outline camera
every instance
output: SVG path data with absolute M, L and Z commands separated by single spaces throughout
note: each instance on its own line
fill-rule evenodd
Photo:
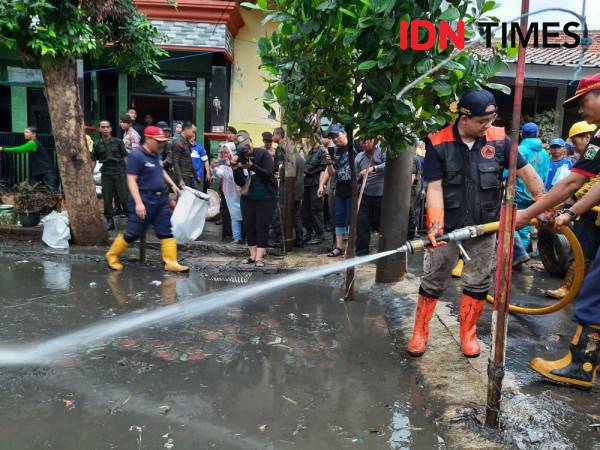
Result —
M 250 160 L 249 147 L 243 147 L 237 150 L 238 162 L 238 163 L 242 165 L 247 165 Z

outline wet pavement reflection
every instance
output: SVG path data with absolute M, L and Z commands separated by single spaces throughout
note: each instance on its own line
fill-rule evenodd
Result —
M 421 449 L 444 448 L 422 394 L 407 365 L 399 360 L 387 333 L 382 306 L 374 299 L 360 295 L 354 303 L 340 301 L 342 291 L 320 281 L 302 284 L 212 312 L 204 316 L 168 326 L 156 325 L 79 348 L 75 342 L 59 366 L 0 368 L 0 449 L 105 449 L 203 448 L 235 449 L 292 448 L 328 449 L 341 448 Z M 188 276 L 166 275 L 159 271 L 128 266 L 123 273 L 108 272 L 102 264 L 35 259 L 21 260 L 0 258 L 3 270 L 0 274 L 2 317 L 0 340 L 5 344 L 40 341 L 128 312 L 146 310 L 248 283 L 258 283 L 269 277 L 246 272 L 194 273 Z

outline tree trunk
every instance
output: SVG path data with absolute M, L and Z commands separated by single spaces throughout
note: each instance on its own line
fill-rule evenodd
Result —
M 415 149 L 411 148 L 404 151 L 396 157 L 387 159 L 384 177 L 384 191 L 381 210 L 380 225 L 379 252 L 397 248 L 404 244 L 407 238 L 411 191 L 411 178 L 413 159 L 415 155 Z M 400 281 L 405 272 L 406 262 L 406 253 L 397 253 L 377 261 L 376 282 L 387 283 Z
M 293 251 L 294 237 L 293 239 L 294 227 L 293 219 L 294 213 L 294 201 L 296 178 L 296 170 L 295 145 L 293 141 L 286 139 L 284 147 L 285 149 L 285 175 L 284 179 L 279 181 L 284 183 L 284 190 L 285 196 L 283 200 L 284 209 L 283 214 L 282 232 L 283 248 L 286 253 Z
M 56 150 L 59 169 L 74 243 L 80 245 L 99 245 L 107 242 L 107 233 L 103 223 L 101 213 L 97 206 L 95 185 L 92 175 L 93 164 L 85 140 L 83 124 L 83 113 L 80 101 L 76 64 L 65 59 L 56 61 L 42 63 L 42 70 Z

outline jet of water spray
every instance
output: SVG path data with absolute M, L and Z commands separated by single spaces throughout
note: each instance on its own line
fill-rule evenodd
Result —
M 402 248 L 346 260 L 336 263 L 294 273 L 268 281 L 209 294 L 142 313 L 136 312 L 129 313 L 117 318 L 99 322 L 73 332 L 41 342 L 29 345 L 22 345 L 0 349 L 0 366 L 33 365 L 51 365 L 59 363 L 66 351 L 82 347 L 100 339 L 116 336 L 159 323 L 165 325 L 191 319 L 218 308 L 228 306 L 297 283 L 319 278 L 358 265 L 386 257 L 403 250 Z

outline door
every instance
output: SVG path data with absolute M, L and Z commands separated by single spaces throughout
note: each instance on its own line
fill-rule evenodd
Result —
M 185 121 L 195 122 L 195 104 L 193 99 L 180 99 L 170 98 L 170 109 L 171 125 L 174 131 L 176 123 L 181 123 Z M 202 129 L 204 128 L 204 123 L 197 126 Z

